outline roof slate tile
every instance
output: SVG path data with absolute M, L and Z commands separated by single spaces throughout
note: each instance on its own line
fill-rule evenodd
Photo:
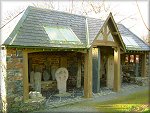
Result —
M 86 20 L 87 18 L 88 26 L 89 38 L 90 44 L 91 44 L 97 35 L 99 31 L 102 27 L 104 23 L 102 20 L 88 17 L 62 12 L 39 8 L 31 7 L 32 6 L 28 7 L 24 15 L 24 21 L 21 21 L 21 25 L 20 26 L 17 30 L 18 30 L 17 35 L 15 38 L 16 39 L 12 42 L 13 39 L 15 35 L 9 35 L 11 36 L 5 40 L 4 45 L 12 45 L 27 46 L 34 47 L 32 46 L 49 47 L 57 47 L 76 48 L 85 48 L 87 44 L 86 33 Z M 61 26 L 70 27 L 83 44 L 84 45 L 75 45 L 71 44 L 69 45 L 57 43 L 57 45 L 55 42 L 55 44 L 50 41 L 50 39 L 44 29 L 44 26 Z M 148 50 L 150 49 L 148 45 L 147 45 L 138 37 L 129 30 L 124 26 L 120 24 L 118 24 L 118 28 L 122 36 L 131 36 L 140 47 L 141 48 L 133 48 L 126 45 L 126 49 L 128 50 L 132 49 L 133 50 L 142 50 L 140 51 Z M 16 30 L 16 29 L 14 30 L 15 32 Z

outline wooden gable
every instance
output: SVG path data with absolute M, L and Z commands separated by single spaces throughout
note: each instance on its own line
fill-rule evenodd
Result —
M 104 24 L 97 35 L 94 41 L 93 42 L 93 46 L 107 46 L 118 47 L 116 46 L 120 47 L 124 52 L 125 50 L 125 46 L 122 39 L 116 24 L 111 13 L 110 13 Z

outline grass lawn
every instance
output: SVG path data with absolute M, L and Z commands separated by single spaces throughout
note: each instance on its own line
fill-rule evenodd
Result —
M 122 113 L 124 112 L 128 112 L 132 113 L 135 112 L 150 113 L 149 104 L 149 92 L 150 91 L 146 90 L 142 92 L 138 92 L 133 94 L 127 95 L 129 96 L 120 97 L 117 99 L 112 100 L 103 102 L 94 102 L 78 103 L 78 106 L 88 106 L 93 108 L 101 112 L 108 112 L 112 113 L 111 112 L 115 113 L 122 112 Z

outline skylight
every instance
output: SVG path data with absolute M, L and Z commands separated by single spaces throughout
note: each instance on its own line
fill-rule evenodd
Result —
M 81 41 L 79 39 L 71 29 L 72 28 L 67 27 L 55 26 L 48 26 L 44 27 L 44 28 L 49 37 L 51 41 L 55 41 L 66 42 L 72 42 L 81 43 Z
M 122 36 L 122 38 L 126 46 L 130 47 L 139 48 L 140 47 L 132 37 L 126 36 Z

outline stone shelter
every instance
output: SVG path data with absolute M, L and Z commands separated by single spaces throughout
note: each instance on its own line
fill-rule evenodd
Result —
M 57 83 L 55 74 L 58 69 L 63 67 L 68 70 L 63 73 L 68 73 L 67 78 L 65 78 L 66 82 L 66 92 L 74 88 L 84 88 L 84 98 L 92 98 L 92 92 L 97 93 L 101 87 L 106 86 L 117 92 L 121 90 L 122 76 L 120 75 L 129 73 L 130 74 L 134 73 L 135 76 L 146 76 L 147 54 L 150 50 L 149 46 L 145 43 L 138 37 L 121 24 L 116 24 L 111 12 L 105 21 L 98 19 L 62 12 L 51 10 L 38 8 L 29 6 L 26 10 L 16 26 L 12 32 L 3 44 L 2 47 L 2 54 L 6 56 L 2 59 L 3 63 L 3 69 L 2 82 L 1 86 L 2 94 L 3 111 L 7 112 L 24 111 L 23 107 L 26 106 L 27 107 L 32 106 L 30 99 L 29 93 L 35 90 L 39 92 L 44 96 L 48 93 L 57 90 Z M 134 71 L 131 72 L 130 70 L 126 69 L 132 63 L 134 62 Z M 41 104 L 38 105 L 40 106 L 35 108 L 36 109 L 40 108 Z M 21 104 L 21 107 L 17 107 Z M 36 102 L 38 103 L 38 98 Z

